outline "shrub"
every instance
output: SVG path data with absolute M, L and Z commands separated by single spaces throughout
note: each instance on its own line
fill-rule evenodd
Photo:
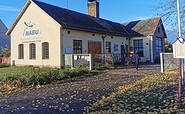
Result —
M 100 70 L 100 71 L 108 69 L 108 70 L 116 68 L 114 66 L 110 65 L 105 65 L 103 66 L 97 66 L 96 65 L 95 70 Z
M 83 75 L 89 73 L 89 70 L 87 68 L 80 67 L 73 69 L 70 69 L 68 72 L 70 73 L 68 74 L 70 78 L 71 78 Z
M 42 68 L 38 68 L 29 66 L 27 67 L 14 67 L 4 68 L 0 69 L 2 71 L 0 75 L 0 84 L 4 86 L 0 87 L 0 93 L 15 90 L 16 88 L 20 88 L 32 85 L 33 86 L 48 84 L 54 81 L 66 79 L 64 78 L 71 78 L 79 76 L 86 74 L 90 72 L 88 68 L 79 67 L 74 69 L 58 69 Z
M 0 68 L 9 67 L 11 65 L 7 64 L 0 64 Z

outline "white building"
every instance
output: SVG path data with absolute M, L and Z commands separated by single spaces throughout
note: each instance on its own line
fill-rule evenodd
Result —
M 141 55 L 141 58 L 143 62 L 152 62 L 150 63 L 159 62 L 160 60 L 160 53 L 165 51 L 165 38 L 167 37 L 166 34 L 161 18 L 157 17 L 155 18 L 153 18 L 144 20 L 134 21 L 126 23 L 123 23 L 127 29 L 131 37 L 130 40 L 130 46 L 131 50 L 139 50 Z
M 158 20 L 154 23 L 149 22 L 151 25 L 153 30 L 151 34 L 143 34 L 138 31 L 136 31 L 134 26 L 129 26 L 129 23 L 123 24 L 118 23 L 103 19 L 99 18 L 99 4 L 96 0 L 92 0 L 88 2 L 89 12 L 90 15 L 83 14 L 73 11 L 65 9 L 38 1 L 34 0 L 28 0 L 13 24 L 8 31 L 7 34 L 11 36 L 11 63 L 19 66 L 26 65 L 41 66 L 52 67 L 56 67 L 60 68 L 64 66 L 64 55 L 69 53 L 78 54 L 84 54 L 93 53 L 97 54 L 106 53 L 122 54 L 127 55 L 131 48 L 132 49 L 139 50 L 142 55 L 142 62 L 146 62 L 148 61 L 153 63 L 158 57 L 158 53 L 164 51 L 164 39 L 166 36 L 165 31 L 160 18 L 152 19 L 153 21 Z M 141 30 L 142 28 L 138 29 Z

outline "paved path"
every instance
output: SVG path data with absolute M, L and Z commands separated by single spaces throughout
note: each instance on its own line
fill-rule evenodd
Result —
M 98 100 L 103 96 L 107 96 L 109 95 L 116 90 L 117 87 L 133 83 L 138 80 L 148 75 L 161 72 L 160 71 L 160 66 L 158 65 L 142 65 L 138 71 L 136 70 L 132 67 L 122 68 L 124 67 L 118 67 L 117 69 L 108 71 L 104 73 L 98 75 L 92 76 L 80 77 L 72 81 L 61 82 L 56 84 L 51 84 L 46 86 L 42 88 L 16 92 L 6 96 L 0 96 L 0 114 L 4 114 L 3 113 L 7 114 L 11 113 L 18 114 L 60 114 L 79 114 L 83 112 L 85 106 L 91 105 L 93 103 Z

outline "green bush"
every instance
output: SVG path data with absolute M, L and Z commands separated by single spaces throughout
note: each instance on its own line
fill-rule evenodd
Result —
M 46 84 L 47 80 L 45 76 L 44 75 L 40 75 L 30 74 L 31 75 L 27 75 L 27 83 L 28 81 L 27 85 L 41 85 Z
M 7 64 L 0 64 L 0 68 L 9 67 L 11 65 Z
M 54 81 L 59 81 L 68 78 L 72 78 L 80 76 L 94 71 L 95 72 L 99 72 L 96 70 L 90 71 L 88 68 L 80 67 L 73 69 L 58 69 L 42 68 L 38 68 L 30 66 L 26 66 L 28 67 L 15 67 L 1 68 L 0 71 L 1 72 L 0 77 L 0 84 L 3 85 L 0 89 L 0 93 L 2 93 L 4 91 L 10 91 L 15 89 L 18 88 L 29 86 L 35 86 L 39 85 L 48 84 Z
M 97 66 L 96 65 L 95 70 L 103 71 L 101 70 L 109 70 L 114 69 L 114 66 L 110 65 L 106 65 L 102 66 Z
M 83 75 L 89 73 L 89 70 L 87 68 L 79 67 L 78 68 L 72 69 L 69 70 L 69 74 L 68 74 L 70 78 L 71 78 Z

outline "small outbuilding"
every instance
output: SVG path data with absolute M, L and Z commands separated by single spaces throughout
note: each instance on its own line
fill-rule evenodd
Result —
M 159 62 L 160 60 L 160 54 L 161 52 L 165 52 L 165 38 L 167 38 L 166 32 L 161 19 L 160 17 L 156 17 L 156 18 L 147 19 L 143 20 L 135 21 L 124 23 L 123 24 L 127 29 L 131 37 L 130 40 L 130 51 L 134 51 L 138 50 L 140 53 L 141 58 L 143 62 L 152 62 L 150 63 Z

